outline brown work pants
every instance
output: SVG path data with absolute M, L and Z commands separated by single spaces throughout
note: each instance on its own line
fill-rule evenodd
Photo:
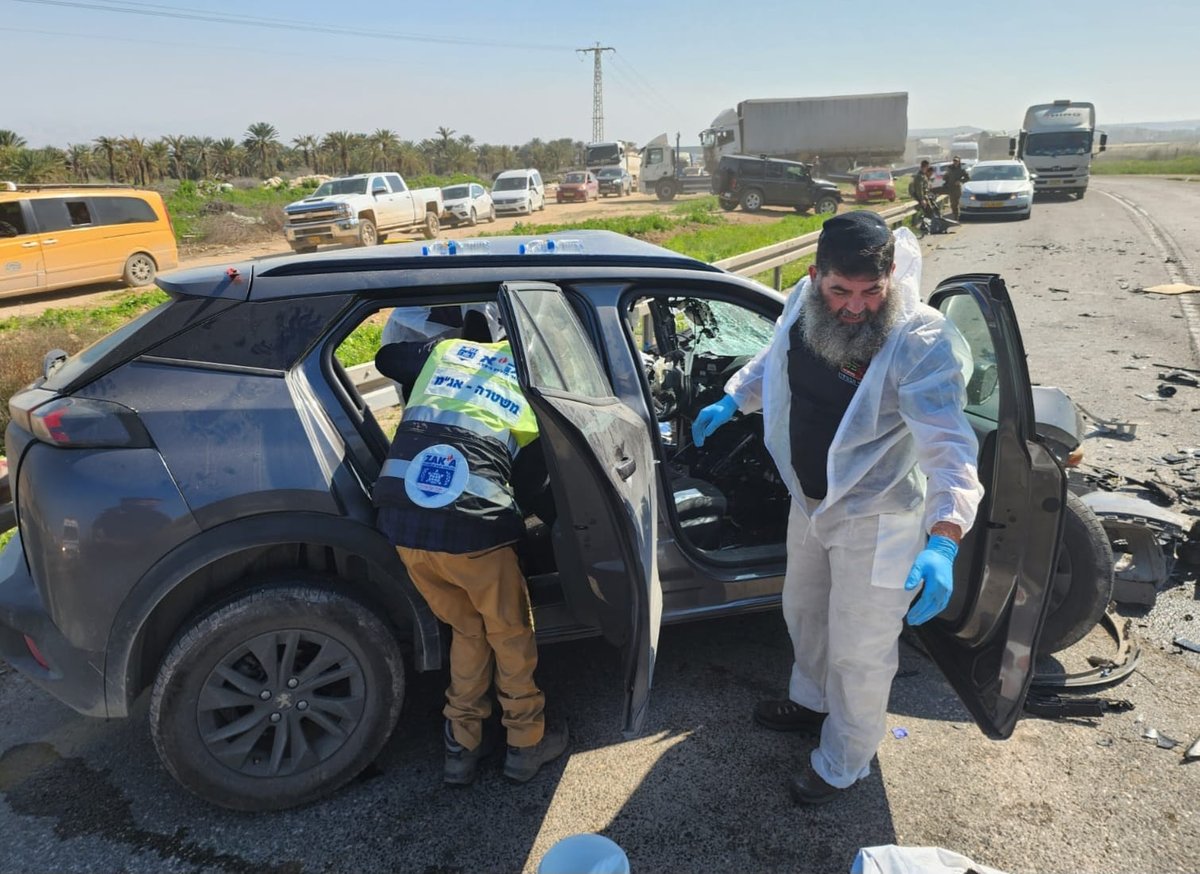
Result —
M 544 733 L 544 697 L 533 681 L 537 655 L 526 583 L 513 548 L 505 546 L 478 553 L 457 554 L 396 547 L 412 581 L 435 615 L 453 629 L 450 651 L 450 684 L 446 694 L 445 717 L 450 721 L 455 740 L 468 749 L 476 749 L 482 741 L 482 723 L 491 713 L 490 688 L 494 677 L 509 746 L 528 747 L 539 743 Z

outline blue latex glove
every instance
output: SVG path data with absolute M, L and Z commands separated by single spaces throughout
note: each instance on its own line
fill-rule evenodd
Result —
M 738 409 L 736 401 L 730 395 L 725 395 L 721 400 L 703 408 L 692 424 L 692 435 L 693 443 L 698 447 L 702 447 L 706 437 L 714 432 L 722 425 L 730 420 Z
M 953 563 L 959 547 L 951 538 L 935 534 L 929 540 L 925 548 L 917 557 L 905 583 L 905 590 L 915 590 L 924 580 L 924 590 L 906 615 L 908 623 L 914 626 L 922 624 L 940 613 L 948 605 L 953 589 Z

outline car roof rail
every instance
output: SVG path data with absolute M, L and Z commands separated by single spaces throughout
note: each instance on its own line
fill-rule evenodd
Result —
M 4 190 L 15 191 L 59 190 L 68 189 L 134 189 L 135 185 L 123 183 L 23 183 L 3 182 Z

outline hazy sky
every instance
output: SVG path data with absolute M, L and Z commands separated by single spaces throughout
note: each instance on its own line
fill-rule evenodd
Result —
M 1200 46 L 1200 1 L 1022 0 L 923 3 L 694 0 L 687 2 L 472 0 L 439 3 L 414 0 L 199 0 L 140 2 L 117 0 L 0 0 L 0 33 L 8 76 L 0 99 L 0 128 L 14 129 L 33 146 L 89 141 L 98 136 L 187 134 L 240 137 L 253 121 L 274 123 L 285 142 L 298 134 L 390 128 L 406 139 L 431 138 L 440 124 L 484 142 L 519 144 L 533 137 L 591 140 L 593 58 L 573 50 L 599 43 L 617 50 L 603 55 L 605 137 L 644 142 L 665 131 L 692 144 L 720 110 L 747 98 L 908 91 L 910 129 L 967 125 L 999 129 L 1017 128 L 1026 105 L 1064 97 L 1095 102 L 1100 124 L 1200 118 L 1200 76 L 1195 65 Z

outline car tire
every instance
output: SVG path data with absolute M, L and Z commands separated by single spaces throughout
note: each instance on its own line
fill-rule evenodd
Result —
M 665 180 L 660 180 L 657 184 L 655 189 L 658 199 L 664 201 L 669 201 L 673 200 L 677 193 L 676 185 L 673 182 Z
M 719 197 L 718 202 L 721 209 L 725 211 L 734 211 L 737 207 L 737 201 L 733 199 Z
M 1112 596 L 1114 581 L 1114 560 L 1108 537 L 1098 517 L 1082 499 L 1068 491 L 1062 540 L 1057 563 L 1051 578 L 1052 586 L 1048 608 L 1037 650 L 1039 656 L 1061 651 L 1082 639 L 1100 621 Z
M 404 698 L 404 668 L 393 630 L 374 611 L 353 598 L 324 587 L 324 581 L 299 578 L 246 593 L 199 618 L 176 639 L 158 671 L 150 702 L 150 728 L 154 745 L 167 770 L 186 788 L 212 804 L 240 811 L 278 810 L 309 803 L 348 783 L 378 756 L 395 726 Z M 315 665 L 322 666 L 311 677 L 304 676 Z
M 360 218 L 359 222 L 358 245 L 362 247 L 370 247 L 378 244 L 378 233 L 376 225 L 372 220 L 364 218 Z
M 1031 208 L 1022 215 L 1020 217 L 1021 220 L 1029 220 L 1032 214 L 1032 210 Z
M 426 239 L 435 239 L 440 231 L 440 222 L 438 216 L 432 211 L 427 210 L 422 228 L 422 236 Z
M 474 207 L 472 207 L 469 217 L 468 222 L 469 226 L 473 227 L 477 226 L 478 222 L 478 218 L 477 213 Z
M 311 254 L 317 250 L 317 246 L 292 246 L 293 251 L 297 254 Z
M 818 198 L 814 205 L 814 213 L 819 215 L 836 214 L 838 207 L 838 201 L 832 196 L 826 195 Z
M 157 264 L 148 253 L 140 252 L 129 256 L 124 265 L 122 277 L 125 284 L 132 288 L 148 286 L 154 283 L 157 273 Z
M 490 206 L 488 219 L 489 223 L 494 223 L 497 218 L 496 210 L 494 204 Z
M 755 188 L 748 188 L 741 194 L 739 202 L 743 210 L 750 212 L 757 212 L 764 206 L 764 196 L 762 190 Z

